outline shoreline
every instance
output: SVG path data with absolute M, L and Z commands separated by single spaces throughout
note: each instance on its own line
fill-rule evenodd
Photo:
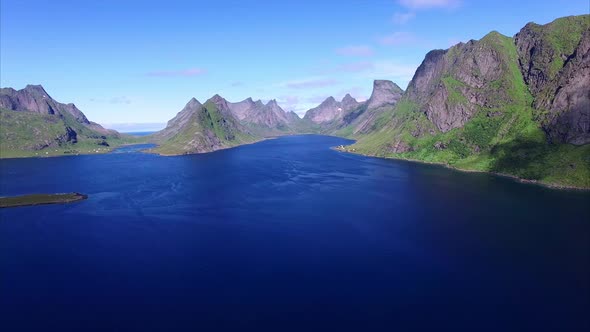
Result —
M 437 166 L 460 172 L 471 173 L 479 173 L 492 175 L 513 180 L 520 183 L 540 186 L 554 190 L 566 190 L 587 192 L 590 191 L 590 187 L 585 187 L 562 185 L 547 183 L 536 180 L 525 179 L 511 174 L 480 170 L 464 169 L 443 163 L 431 162 L 421 160 L 405 158 L 388 157 L 384 157 L 362 153 L 354 151 L 350 151 L 336 147 L 331 147 L 331 149 L 339 152 L 348 153 L 356 155 L 381 159 L 385 159 L 409 162 Z
M 252 142 L 240 144 L 234 146 L 224 147 L 210 151 L 196 152 L 192 152 L 188 153 L 188 152 L 183 153 L 171 154 L 160 153 L 155 151 L 151 151 L 151 149 L 143 151 L 143 153 L 147 153 L 161 156 L 165 157 L 184 156 L 193 155 L 197 155 L 209 153 L 236 148 L 243 146 L 250 145 L 262 142 L 263 141 L 275 139 L 286 136 L 294 136 L 292 135 L 281 135 L 283 136 L 267 137 Z
M 336 151 L 356 155 L 374 158 L 403 161 L 437 166 L 461 172 L 472 173 L 482 173 L 494 175 L 500 177 L 507 178 L 525 184 L 535 185 L 555 190 L 564 190 L 581 191 L 586 192 L 590 191 L 590 187 L 584 187 L 546 183 L 541 181 L 522 178 L 511 174 L 490 171 L 459 168 L 442 162 L 432 162 L 415 159 L 388 156 L 388 157 L 379 156 L 353 151 L 347 150 L 344 145 L 334 146 L 329 148 Z M 325 136 L 354 141 L 354 139 L 331 135 L 312 133 L 299 133 L 269 137 L 265 137 L 254 141 L 233 146 L 223 147 L 212 151 L 175 153 L 167 154 L 154 151 L 152 150 L 157 147 L 157 143 L 150 142 L 134 143 L 127 143 L 114 147 L 108 151 L 95 153 L 66 154 L 62 155 L 36 156 L 25 156 L 4 158 L 0 157 L 0 160 L 5 159 L 41 158 L 62 157 L 67 157 L 85 155 L 109 154 L 114 150 L 122 147 L 143 144 L 156 144 L 156 147 L 140 151 L 138 152 L 156 155 L 164 157 L 169 157 L 204 154 L 209 153 L 236 148 L 243 146 L 259 143 L 263 141 L 289 136 L 312 135 L 316 135 Z
M 0 160 L 17 159 L 37 158 L 40 159 L 49 158 L 68 157 L 79 156 L 98 155 L 102 155 L 111 153 L 115 150 L 123 147 L 144 144 L 156 144 L 154 143 L 147 143 L 141 142 L 143 143 L 127 143 L 107 148 L 108 150 L 96 152 L 91 152 L 69 153 L 56 154 L 40 155 L 26 155 L 20 156 L 2 157 L 2 154 L 0 152 Z

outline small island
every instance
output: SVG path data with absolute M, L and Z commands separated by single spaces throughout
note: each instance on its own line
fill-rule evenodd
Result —
M 44 194 L 32 194 L 19 196 L 5 197 L 0 197 L 0 208 L 4 208 L 24 206 L 29 206 L 51 204 L 63 204 L 70 203 L 86 199 L 88 198 L 88 196 L 80 193 L 75 192 L 73 193 L 66 193 Z

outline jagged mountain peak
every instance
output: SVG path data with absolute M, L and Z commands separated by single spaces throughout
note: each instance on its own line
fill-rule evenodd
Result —
M 341 102 L 343 103 L 352 102 L 352 101 L 357 102 L 357 100 L 348 93 L 343 97 L 343 98 Z
M 48 94 L 41 84 L 37 85 L 29 84 L 23 90 L 27 91 L 28 92 L 40 94 L 50 98 Z
M 51 98 L 41 85 L 28 85 L 24 88 L 19 90 L 8 88 L 0 88 L 0 108 L 8 114 L 19 113 L 18 118 L 8 117 L 3 119 L 2 127 L 6 135 L 2 138 L 11 149 L 30 152 L 44 149 L 48 147 L 55 147 L 53 153 L 66 146 L 73 147 L 80 141 L 90 144 L 105 145 L 107 139 L 118 137 L 118 133 L 106 129 L 94 122 L 90 122 L 74 103 L 61 103 Z M 27 124 L 19 135 L 13 135 L 13 119 L 25 119 Z M 30 138 L 24 141 L 19 138 L 23 132 Z M 35 113 L 47 115 L 43 117 L 36 117 Z
M 337 103 L 336 99 L 332 96 L 330 96 L 324 100 L 320 105 L 320 106 L 324 106 L 333 104 Z
M 392 90 L 396 92 L 402 93 L 403 91 L 397 84 L 389 80 L 374 80 L 373 85 L 373 89 L 387 89 Z
M 401 97 L 404 91 L 395 83 L 391 81 L 387 80 L 375 80 L 373 84 L 373 90 L 370 98 L 367 103 L 367 108 L 377 108 L 382 107 L 388 105 L 394 106 Z
M 186 105 L 185 107 L 189 107 L 191 108 L 203 106 L 202 105 L 195 97 L 192 97 Z
M 218 94 L 216 94 L 210 98 L 209 101 L 211 101 L 215 103 L 222 102 L 227 102 L 227 100 Z

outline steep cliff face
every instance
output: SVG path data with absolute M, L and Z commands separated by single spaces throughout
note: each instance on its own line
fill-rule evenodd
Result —
M 552 141 L 579 144 L 590 144 L 590 15 L 560 18 L 546 25 L 527 24 L 515 37 L 521 72 L 534 98 L 534 106 L 538 111 L 537 116 Z
M 200 110 L 203 105 L 195 98 L 191 98 L 185 106 L 175 117 L 168 121 L 167 126 L 162 130 L 156 133 L 154 136 L 157 140 L 161 141 L 169 139 L 176 135 L 186 127 L 191 119 L 192 115 Z
M 459 168 L 498 172 L 552 184 L 585 187 L 590 187 L 590 147 L 589 143 L 590 81 L 588 15 L 560 19 L 543 26 L 529 24 L 513 39 L 493 31 L 481 39 L 458 44 L 447 50 L 437 50 L 429 52 L 417 70 L 406 91 L 393 107 L 385 111 L 373 122 L 371 130 L 362 135 L 353 147 L 358 152 L 375 155 L 414 159 L 447 164 Z M 565 143 L 583 145 L 578 147 Z
M 245 119 L 248 122 L 265 126 L 271 129 L 288 130 L 290 125 L 290 120 L 287 116 L 286 112 L 279 106 L 277 102 L 273 99 L 266 104 L 256 108 L 252 114 L 249 118 Z
M 373 90 L 369 99 L 364 102 L 359 102 L 347 93 L 340 103 L 331 97 L 327 99 L 317 107 L 309 110 L 304 117 L 305 120 L 310 121 L 317 125 L 315 129 L 321 133 L 333 135 L 349 137 L 354 137 L 374 131 L 378 118 L 385 112 L 393 108 L 403 95 L 403 90 L 396 84 L 391 81 L 383 80 L 375 80 L 373 84 Z
M 243 120 L 250 116 L 251 116 L 252 111 L 265 105 L 259 100 L 255 102 L 250 97 L 242 101 L 234 103 L 229 103 L 231 111 L 238 120 Z
M 231 109 L 230 103 L 219 95 L 215 95 L 202 105 L 195 98 L 191 99 L 175 118 L 169 121 L 166 128 L 152 136 L 159 145 L 153 151 L 164 154 L 183 154 L 209 152 L 255 141 L 257 137 L 235 117 Z
M 346 94 L 341 101 L 337 101 L 334 97 L 331 96 L 326 99 L 318 106 L 307 111 L 303 119 L 308 122 L 319 125 L 320 131 L 329 131 L 330 129 L 341 125 L 343 117 L 359 107 L 361 104 L 349 94 Z
M 394 106 L 401 97 L 404 91 L 396 84 L 391 81 L 385 80 L 375 80 L 373 84 L 373 88 L 372 93 L 367 103 L 367 109 L 374 109 L 385 106 Z
M 78 123 L 86 124 L 90 123 L 84 114 L 73 104 L 63 104 L 56 101 L 52 98 L 49 95 L 41 85 L 27 85 L 23 90 L 15 90 L 11 88 L 4 88 L 0 89 L 0 108 L 16 111 L 21 111 L 32 112 L 42 114 L 59 115 L 65 112 L 71 115 Z
M 492 108 L 511 103 L 521 103 L 520 96 L 512 95 L 509 90 L 514 87 L 513 66 L 514 57 L 512 39 L 493 31 L 480 40 L 457 44 L 448 50 L 441 50 L 431 51 L 417 70 L 408 87 L 408 100 L 417 104 L 419 108 L 440 131 L 444 132 L 461 127 L 482 107 Z
M 249 126 L 252 131 L 262 135 L 269 135 L 293 132 L 298 120 L 288 116 L 286 112 L 282 109 L 274 99 L 265 104 L 261 100 L 253 101 L 251 97 L 240 102 L 228 104 L 233 115 L 242 123 Z
M 330 96 L 319 105 L 318 106 L 307 111 L 304 117 L 304 119 L 308 120 L 314 123 L 319 124 L 328 122 L 333 121 L 337 119 L 342 116 L 343 112 L 339 102 L 336 101 L 334 97 Z
M 66 104 L 60 103 L 55 100 L 39 85 L 28 85 L 24 89 L 16 90 L 9 88 L 0 89 L 1 134 L 1 157 L 6 157 L 35 155 L 51 155 L 94 151 L 112 145 L 120 144 L 121 136 L 116 131 L 108 130 L 96 123 L 89 121 L 83 113 L 72 103 Z
M 358 107 L 361 103 L 360 103 L 354 98 L 349 94 L 347 93 L 343 98 L 341 102 L 340 103 L 340 107 L 346 112 L 350 110 L 352 110 Z
M 356 136 L 366 134 L 373 131 L 379 123 L 378 119 L 384 113 L 393 108 L 401 98 L 404 92 L 399 86 L 391 81 L 383 80 L 375 80 L 373 84 L 373 89 L 370 98 L 362 105 L 353 112 L 346 115 L 344 119 L 346 124 L 352 128 L 352 136 Z

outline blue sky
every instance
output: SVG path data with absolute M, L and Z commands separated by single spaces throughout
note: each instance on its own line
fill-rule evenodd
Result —
M 92 120 L 116 129 L 156 129 L 176 114 L 192 96 L 203 102 L 217 93 L 233 102 L 250 97 L 266 100 L 275 98 L 283 108 L 301 113 L 331 95 L 340 99 L 347 91 L 359 100 L 370 96 L 373 79 L 390 79 L 405 88 L 427 51 L 437 48 L 446 48 L 460 41 L 478 39 L 493 30 L 512 36 L 528 22 L 547 23 L 560 16 L 589 14 L 588 0 L 550 1 L 393 0 L 301 1 L 160 1 L 155 3 L 144 1 L 34 1 L 0 0 L 0 86 L 21 89 L 27 84 L 42 84 L 51 96 L 61 102 L 73 102 Z M 142 128 L 124 123 L 147 123 Z

